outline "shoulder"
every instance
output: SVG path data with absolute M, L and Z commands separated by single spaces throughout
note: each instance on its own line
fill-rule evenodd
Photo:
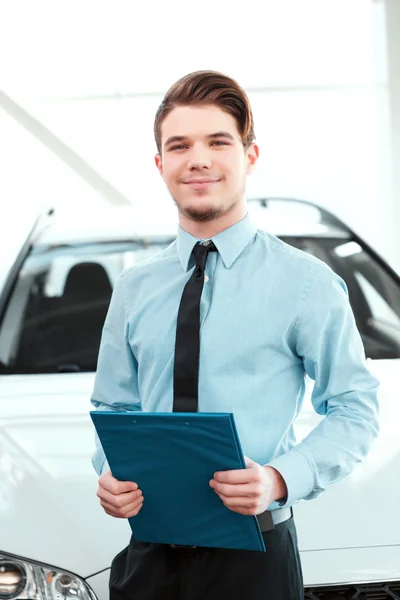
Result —
M 301 291 L 299 299 L 309 298 L 315 290 L 328 292 L 334 288 L 340 288 L 347 293 L 347 288 L 345 283 L 341 277 L 335 273 L 329 265 L 313 255 L 305 251 L 299 249 L 262 230 L 257 230 L 257 236 L 265 254 L 266 262 L 271 273 L 274 273 L 276 277 L 287 292 L 295 290 Z
M 257 230 L 257 237 L 266 254 L 277 264 L 300 270 L 301 273 L 306 272 L 310 272 L 327 276 L 334 275 L 333 271 L 327 264 L 308 252 L 299 249 L 283 241 L 277 237 L 263 230 Z

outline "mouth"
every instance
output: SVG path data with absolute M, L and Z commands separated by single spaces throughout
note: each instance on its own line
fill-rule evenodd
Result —
M 214 185 L 220 182 L 220 179 L 202 179 L 198 178 L 200 179 L 193 179 L 188 181 L 182 182 L 186 185 L 194 189 L 205 189 Z

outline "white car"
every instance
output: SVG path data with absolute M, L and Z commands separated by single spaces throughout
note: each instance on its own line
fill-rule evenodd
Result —
M 96 496 L 97 478 L 90 461 L 94 448 L 94 430 L 88 414 L 102 327 L 115 280 L 121 270 L 162 249 L 174 239 L 177 225 L 175 212 L 146 220 L 138 209 L 117 207 L 86 214 L 60 215 L 51 212 L 38 221 L 7 278 L 0 295 L 0 599 L 51 600 L 59 597 L 107 600 L 109 571 L 112 558 L 130 541 L 129 522 L 105 515 Z M 294 506 L 305 582 L 305 599 L 400 599 L 400 310 L 400 276 L 362 240 L 329 212 L 305 202 L 282 199 L 261 199 L 249 202 L 249 210 L 257 227 L 268 231 L 327 262 L 347 283 L 351 302 L 372 372 L 380 379 L 381 430 L 367 458 L 345 480 L 333 486 L 317 499 Z M 308 395 L 295 427 L 299 441 L 320 421 L 308 400 L 313 384 L 308 380 Z

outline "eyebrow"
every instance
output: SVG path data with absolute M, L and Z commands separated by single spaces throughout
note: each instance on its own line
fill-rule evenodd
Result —
M 221 131 L 205 136 L 209 139 L 213 139 L 223 137 L 233 140 L 234 140 L 234 137 L 228 132 L 224 131 Z
M 223 137 L 234 141 L 234 137 L 228 132 L 224 131 L 220 131 L 207 135 L 206 138 L 209 139 L 214 139 Z M 165 143 L 165 147 L 175 142 L 180 142 L 188 140 L 188 136 L 170 136 Z

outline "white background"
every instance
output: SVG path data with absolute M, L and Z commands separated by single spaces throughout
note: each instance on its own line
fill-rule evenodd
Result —
M 390 175 L 390 126 L 386 60 L 384 3 L 367 0 L 250 0 L 245 1 L 205 0 L 198 4 L 177 0 L 143 3 L 131 1 L 55 0 L 3 0 L 0 6 L 0 89 L 54 134 L 129 199 L 162 218 L 163 207 L 171 201 L 154 166 L 153 119 L 158 105 L 167 88 L 183 74 L 199 69 L 217 69 L 236 78 L 248 93 L 254 110 L 256 136 L 262 153 L 256 172 L 248 181 L 248 195 L 278 195 L 307 199 L 327 207 L 353 227 L 390 261 L 400 263 L 400 243 L 396 236 L 394 196 Z M 0 262 L 4 270 L 37 212 L 44 206 L 63 206 L 75 211 L 102 203 L 106 200 L 0 106 Z

